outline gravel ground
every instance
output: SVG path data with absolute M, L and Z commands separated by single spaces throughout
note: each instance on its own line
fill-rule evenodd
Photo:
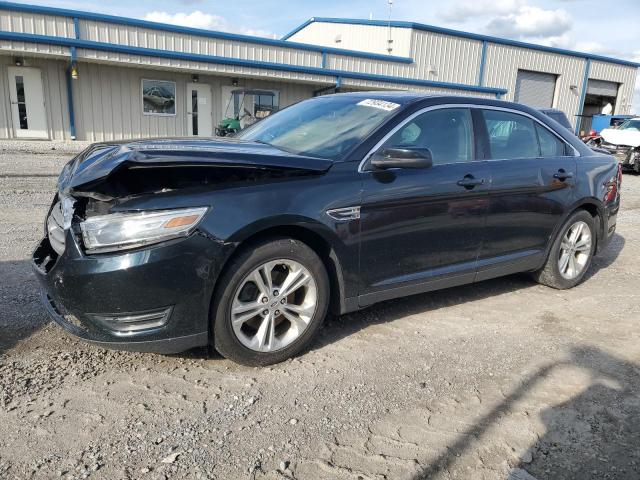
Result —
M 523 275 L 387 302 L 362 312 L 329 320 L 311 352 L 272 368 L 245 368 L 200 350 L 173 356 L 106 351 L 75 340 L 49 322 L 39 302 L 28 258 L 42 232 L 43 216 L 52 196 L 57 173 L 77 145 L 52 150 L 47 144 L 0 144 L 0 351 L 0 478 L 58 478 L 151 479 L 206 478 L 229 479 L 532 479 L 640 479 L 640 293 L 640 259 L 634 246 L 640 242 L 640 177 L 625 174 L 618 233 L 609 249 L 595 261 L 586 283 L 570 291 L 556 291 L 535 284 Z

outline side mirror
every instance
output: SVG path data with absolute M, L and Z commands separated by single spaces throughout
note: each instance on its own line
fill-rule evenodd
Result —
M 433 161 L 431 151 L 427 148 L 384 148 L 375 153 L 371 159 L 371 165 L 376 169 L 384 170 L 393 168 L 416 169 L 425 169 L 433 166 Z

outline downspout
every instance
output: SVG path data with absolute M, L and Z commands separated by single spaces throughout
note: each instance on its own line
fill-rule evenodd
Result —
M 584 73 L 583 82 L 577 118 L 575 132 L 576 135 L 579 135 L 582 117 L 584 109 L 584 104 L 586 96 L 586 91 L 588 86 L 588 82 L 591 64 L 591 59 L 587 59 L 586 61 Z
M 483 40 L 482 45 L 480 61 L 478 77 L 477 85 L 481 87 L 484 86 L 484 81 L 486 62 L 487 50 L 488 44 L 487 40 Z M 502 99 L 502 93 L 495 93 L 496 99 Z
M 71 140 L 76 140 L 76 133 L 75 118 L 73 100 L 73 81 L 72 70 L 77 67 L 77 51 L 76 47 L 70 47 L 71 63 L 66 72 L 67 95 L 68 105 L 70 136 Z M 80 39 L 79 19 L 74 16 L 73 21 L 75 38 Z
M 487 42 L 486 40 L 482 42 L 482 44 L 481 57 L 479 69 L 478 83 L 478 86 L 483 86 L 486 60 L 487 46 Z

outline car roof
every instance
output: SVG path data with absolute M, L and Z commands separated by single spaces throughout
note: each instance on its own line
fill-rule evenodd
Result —
M 415 91 L 363 91 L 359 92 L 337 93 L 313 98 L 318 99 L 345 96 L 367 99 L 376 99 L 394 102 L 398 103 L 402 105 L 406 105 L 420 102 L 424 106 L 428 106 L 442 104 L 465 104 L 494 106 L 518 110 L 528 113 L 537 117 L 542 114 L 540 110 L 528 106 L 523 104 L 506 101 L 493 98 L 467 95 L 441 94 L 434 94 Z

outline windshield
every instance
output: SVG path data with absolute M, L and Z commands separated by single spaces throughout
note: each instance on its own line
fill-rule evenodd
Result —
M 277 148 L 293 153 L 335 160 L 342 159 L 367 136 L 399 108 L 400 104 L 389 101 L 349 96 L 334 96 L 307 100 L 294 105 L 268 117 L 250 128 L 241 132 L 236 138 L 269 144 Z
M 621 130 L 634 129 L 632 130 L 640 131 L 640 119 L 629 119 L 619 125 L 617 128 Z

